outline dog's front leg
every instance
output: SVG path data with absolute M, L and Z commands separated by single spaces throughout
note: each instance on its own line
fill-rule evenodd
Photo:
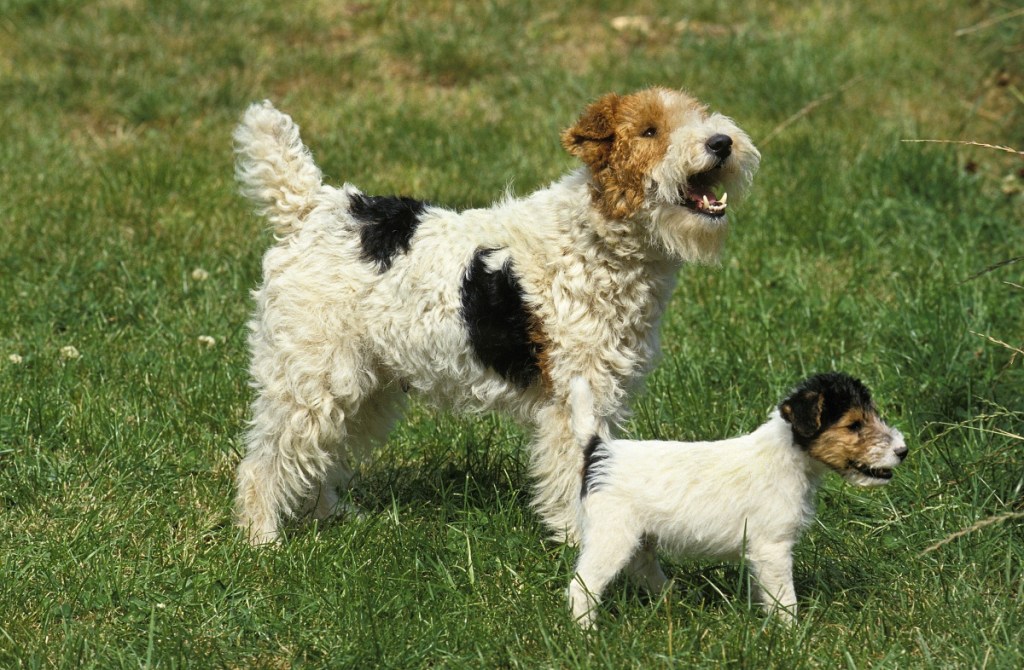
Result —
M 547 527 L 553 531 L 555 539 L 574 545 L 578 543 L 579 537 L 578 521 L 583 456 L 571 430 L 569 410 L 565 403 L 552 403 L 538 411 L 535 432 L 529 449 L 530 471 L 534 481 L 534 496 L 533 505 Z
M 758 597 L 762 607 L 767 613 L 776 615 L 785 623 L 790 624 L 796 621 L 797 602 L 792 575 L 792 543 L 782 542 L 759 547 L 749 552 L 748 558 L 752 572 L 758 584 Z

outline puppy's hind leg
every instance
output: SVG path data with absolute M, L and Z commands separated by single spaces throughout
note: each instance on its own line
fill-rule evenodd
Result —
M 658 560 L 656 551 L 657 543 L 653 537 L 645 536 L 627 568 L 627 572 L 633 580 L 650 594 L 655 595 L 660 594 L 665 588 L 668 583 L 668 579 L 662 570 Z
M 629 564 L 640 544 L 640 534 L 624 521 L 625 515 L 620 516 L 606 506 L 602 509 L 589 511 L 591 515 L 585 527 L 575 573 L 567 592 L 570 610 L 575 621 L 583 628 L 594 628 L 598 607 L 604 590 L 620 571 Z

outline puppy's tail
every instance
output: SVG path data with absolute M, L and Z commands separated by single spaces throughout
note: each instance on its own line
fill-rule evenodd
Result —
M 583 376 L 575 376 L 570 381 L 568 398 L 573 436 L 580 448 L 586 450 L 595 437 L 601 438 L 605 428 L 603 422 L 597 417 L 594 407 L 594 397 L 589 383 Z
M 287 115 L 275 109 L 268 100 L 250 105 L 233 135 L 235 157 L 235 176 L 240 185 L 241 193 L 255 203 L 257 213 L 267 218 L 277 235 L 285 236 L 299 229 L 314 204 L 314 196 L 321 190 L 323 175 L 314 162 L 310 151 L 301 141 L 298 125 Z
M 572 431 L 575 440 L 582 452 L 583 464 L 580 499 L 585 499 L 594 487 L 598 486 L 609 453 L 608 448 L 609 432 L 607 422 L 596 414 L 593 393 L 590 385 L 584 377 L 576 376 L 569 383 L 569 401 Z M 579 513 L 585 513 L 581 506 Z

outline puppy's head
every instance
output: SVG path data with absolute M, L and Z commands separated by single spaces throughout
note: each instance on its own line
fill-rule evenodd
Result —
M 731 119 L 713 112 L 684 92 L 660 88 L 653 88 L 622 96 L 609 93 L 589 106 L 576 123 L 562 134 L 563 147 L 586 164 L 592 175 L 594 204 L 605 217 L 618 220 L 639 219 L 638 214 L 646 214 L 636 224 L 649 226 L 650 239 L 683 260 L 710 261 L 716 259 L 726 232 L 727 208 L 736 203 L 747 190 L 758 167 L 761 156 L 748 137 Z
M 803 448 L 809 455 L 842 475 L 848 482 L 863 486 L 884 485 L 891 480 L 894 468 L 902 462 L 908 453 L 902 434 L 884 423 L 877 412 L 869 391 L 860 381 L 842 373 L 827 373 L 813 376 L 802 382 L 779 406 L 780 415 L 791 425 L 795 442 Z

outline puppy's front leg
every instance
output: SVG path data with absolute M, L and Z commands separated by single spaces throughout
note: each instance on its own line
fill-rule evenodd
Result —
M 762 607 L 767 613 L 776 615 L 785 623 L 790 624 L 796 621 L 797 601 L 792 576 L 792 543 L 774 543 L 754 548 L 749 553 L 748 558 L 752 572 L 758 584 L 757 594 Z

